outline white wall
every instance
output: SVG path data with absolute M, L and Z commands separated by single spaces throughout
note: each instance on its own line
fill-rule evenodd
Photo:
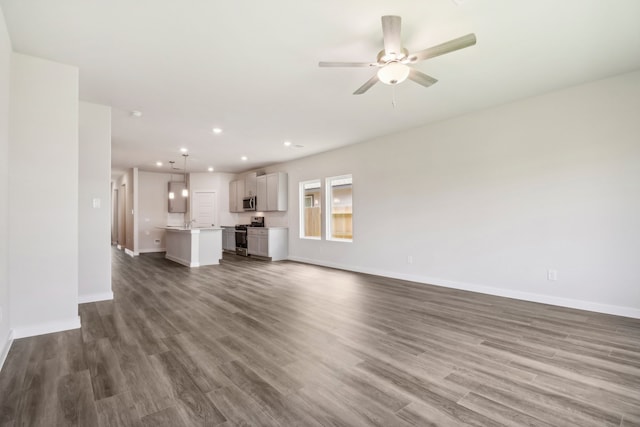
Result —
M 8 214 L 9 195 L 8 190 L 8 160 L 9 142 L 8 135 L 9 103 L 10 72 L 11 45 L 2 11 L 0 8 L 0 369 L 9 349 L 10 336 L 9 287 L 9 277 L 8 260 L 9 246 L 8 233 L 9 229 Z
M 640 269 L 638 263 L 640 244 L 640 71 L 575 87 L 475 113 L 277 166 L 289 174 L 290 258 L 371 273 L 549 303 L 640 317 Z M 347 173 L 353 173 L 354 243 L 302 240 L 298 238 L 298 182 Z M 547 281 L 547 270 L 557 270 L 558 281 Z
M 110 179 L 111 169 L 111 107 L 84 102 L 80 102 L 79 107 L 79 270 L 78 298 L 81 303 L 112 299 L 111 280 L 110 221 L 111 211 Z
M 168 225 L 180 225 L 184 224 L 184 213 L 168 213 L 168 183 L 170 180 L 170 174 L 138 171 L 138 219 L 139 227 L 138 231 L 139 253 L 166 251 L 165 238 L 165 231 L 158 228 Z
M 13 53 L 11 59 L 11 77 L 9 143 L 9 235 L 10 249 L 9 258 L 10 304 L 11 324 L 17 337 L 80 327 L 77 310 L 78 294 L 78 68 L 19 54 Z

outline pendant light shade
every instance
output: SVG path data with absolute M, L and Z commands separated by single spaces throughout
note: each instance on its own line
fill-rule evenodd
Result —
M 185 154 L 182 154 L 184 158 L 184 170 L 183 168 L 184 174 L 184 179 L 185 187 L 182 191 L 181 195 L 186 198 L 189 194 L 187 186 L 187 168 L 186 166 L 188 154 L 187 153 L 183 153 Z
M 176 162 L 172 161 L 169 161 L 170 165 L 170 171 L 171 175 L 170 182 L 173 181 L 173 176 L 174 163 Z M 175 194 L 173 191 L 169 190 L 168 197 L 171 200 L 175 199 Z
M 406 65 L 399 62 L 391 62 L 378 70 L 377 75 L 379 80 L 384 83 L 390 85 L 394 85 L 402 82 L 408 78 L 410 72 L 410 68 Z

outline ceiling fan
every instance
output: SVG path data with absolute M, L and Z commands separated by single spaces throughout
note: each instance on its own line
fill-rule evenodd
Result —
M 381 18 L 382 22 L 384 49 L 378 53 L 376 62 L 319 62 L 319 67 L 378 67 L 377 73 L 363 85 L 355 91 L 354 95 L 363 94 L 379 81 L 389 85 L 399 84 L 408 78 L 428 88 L 438 80 L 411 67 L 410 65 L 431 58 L 474 45 L 476 41 L 476 35 L 472 33 L 426 49 L 410 54 L 401 44 L 401 17 L 388 15 Z

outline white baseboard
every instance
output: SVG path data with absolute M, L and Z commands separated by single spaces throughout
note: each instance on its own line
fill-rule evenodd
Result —
M 83 295 L 78 295 L 78 304 L 90 303 L 93 302 L 109 300 L 113 300 L 114 296 L 112 291 L 108 292 Z
M 133 251 L 127 248 L 124 249 L 124 250 L 126 254 L 132 257 L 138 256 L 140 254 L 138 253 Z
M 168 255 L 166 255 L 165 258 L 170 260 L 188 267 L 198 267 L 201 265 L 198 263 L 191 262 L 188 260 L 182 259 L 174 256 Z
M 59 321 L 49 322 L 41 324 L 22 327 L 14 328 L 13 333 L 15 339 L 40 335 L 68 330 L 77 329 L 81 327 L 80 317 L 78 316 L 72 319 Z
M 470 283 L 458 282 L 445 279 L 392 272 L 382 270 L 344 265 L 336 263 L 324 262 L 306 258 L 289 256 L 288 260 L 339 269 L 375 275 L 444 287 L 481 293 L 491 295 L 570 308 L 640 319 L 640 308 L 603 304 L 589 301 L 579 300 L 505 289 Z
M 2 349 L 0 353 L 0 372 L 12 345 L 14 337 L 13 330 L 9 330 L 9 331 L 5 340 L 2 346 Z
M 144 253 L 151 253 L 166 252 L 166 248 L 152 248 L 148 249 L 140 249 L 138 252 L 139 254 Z

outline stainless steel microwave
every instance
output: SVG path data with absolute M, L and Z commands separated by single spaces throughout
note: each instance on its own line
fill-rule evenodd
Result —
M 243 198 L 243 210 L 246 211 L 256 211 L 256 198 L 257 197 L 253 196 L 251 197 L 247 197 Z

